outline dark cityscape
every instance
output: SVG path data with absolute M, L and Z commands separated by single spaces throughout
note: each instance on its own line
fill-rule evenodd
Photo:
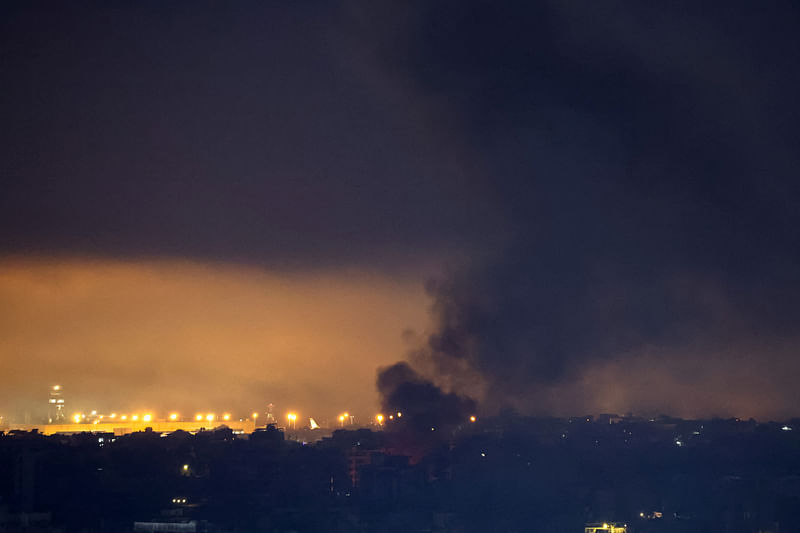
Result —
M 466 0 L 218 1 L 8 0 L 0 3 L 0 533 L 800 533 L 800 155 L 800 6 L 795 2 L 498 1 Z
M 734 419 L 685 420 L 660 417 L 652 420 L 612 415 L 564 419 L 524 417 L 510 412 L 487 419 L 444 425 L 424 435 L 400 418 L 380 428 L 337 429 L 314 442 L 313 431 L 289 431 L 269 425 L 244 435 L 222 426 L 209 431 L 159 433 L 149 430 L 120 436 L 104 432 L 46 435 L 12 430 L 0 438 L 2 477 L 0 524 L 4 531 L 295 531 L 370 532 L 577 531 L 594 523 L 605 533 L 610 526 L 622 532 L 705 531 L 734 532 L 763 531 L 797 531 L 796 512 L 800 505 L 800 426 L 800 419 L 776 424 Z

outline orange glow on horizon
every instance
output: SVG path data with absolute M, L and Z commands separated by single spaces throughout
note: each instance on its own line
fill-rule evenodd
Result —
M 0 339 L 0 359 L 7 365 L 0 374 L 0 405 L 30 394 L 31 383 L 18 377 L 36 375 L 42 368 L 59 367 L 59 381 L 46 383 L 47 391 L 57 384 L 65 392 L 68 406 L 79 399 L 102 408 L 145 403 L 164 415 L 153 412 L 153 418 L 167 417 L 172 410 L 192 419 L 191 409 L 225 406 L 230 414 L 249 411 L 269 400 L 281 405 L 301 405 L 310 412 L 325 412 L 331 405 L 360 403 L 369 407 L 374 404 L 374 372 L 377 367 L 393 363 L 406 347 L 399 333 L 406 328 L 422 330 L 427 326 L 427 297 L 420 277 L 333 268 L 288 272 L 237 264 L 165 259 L 154 260 L 8 256 L 0 258 Z M 263 390 L 278 391 L 272 398 L 264 398 Z M 316 368 L 315 372 L 303 376 L 302 368 Z M 198 391 L 203 391 L 202 402 L 193 401 Z M 307 386 L 291 387 L 300 378 Z M 254 354 L 272 354 L 267 359 Z

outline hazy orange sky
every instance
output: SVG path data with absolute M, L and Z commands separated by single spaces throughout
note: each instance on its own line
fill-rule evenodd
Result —
M 279 411 L 291 408 L 323 420 L 344 410 L 371 415 L 377 404 L 374 382 L 376 368 L 404 356 L 402 333 L 407 328 L 424 328 L 427 304 L 422 284 L 417 280 L 348 271 L 295 274 L 273 273 L 234 265 L 197 263 L 185 261 L 29 260 L 16 258 L 0 260 L 0 359 L 4 362 L 0 380 L 0 405 L 14 410 L 24 406 L 33 412 L 45 406 L 48 386 L 59 382 L 64 388 L 69 412 L 93 409 L 115 411 L 151 409 L 157 411 L 231 410 L 248 413 L 273 401 Z
M 430 329 L 430 296 L 425 293 L 422 273 L 417 276 L 334 269 L 291 274 L 231 264 L 170 260 L 48 259 L 15 256 L 0 260 L 0 414 L 16 416 L 28 411 L 34 419 L 44 413 L 48 387 L 57 383 L 63 386 L 69 413 L 97 409 L 102 412 L 151 411 L 162 415 L 175 410 L 191 416 L 196 412 L 263 412 L 271 401 L 280 416 L 290 409 L 323 422 L 346 410 L 367 418 L 377 413 L 376 369 L 407 357 L 409 349 L 423 342 Z M 696 345 L 677 351 L 654 347 L 640 353 L 620 353 L 616 358 L 587 363 L 576 379 L 550 385 L 533 382 L 506 401 L 523 412 L 565 415 L 604 412 L 665 413 L 688 417 L 716 415 L 767 418 L 794 414 L 787 401 L 799 368 L 792 354 L 794 339 L 779 343 L 716 347 Z M 466 391 L 482 400 L 480 387 Z M 500 408 L 491 398 L 485 407 Z

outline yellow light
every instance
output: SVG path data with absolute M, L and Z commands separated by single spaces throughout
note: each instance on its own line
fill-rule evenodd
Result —
M 231 416 L 230 414 L 226 413 L 223 416 L 223 420 L 230 420 Z
M 402 417 L 402 412 L 397 412 L 397 416 L 398 418 Z
M 139 417 L 138 415 L 132 415 L 131 419 L 133 420 L 131 421 L 138 421 Z
M 603 527 L 604 529 L 608 529 L 608 525 L 607 523 L 603 523 Z
M 81 414 L 75 414 L 73 417 L 73 419 L 75 423 L 79 423 L 81 420 Z
M 340 422 L 343 422 L 345 419 L 344 415 L 341 415 L 338 417 Z
M 52 390 L 59 391 L 61 387 L 59 386 L 61 385 L 54 385 Z
M 189 469 L 189 465 L 188 464 L 184 464 L 183 466 L 183 470 L 186 471 L 190 470 Z
M 178 414 L 176 413 L 172 413 L 169 415 L 169 419 L 172 421 L 173 421 L 177 420 L 178 416 Z
M 476 416 L 472 415 L 469 419 L 472 423 L 476 422 Z
M 209 421 L 213 421 L 215 417 L 214 414 L 209 413 L 209 414 L 206 415 L 206 420 Z
M 152 420 L 152 415 L 150 414 L 145 414 L 143 417 L 143 421 L 148 422 Z
M 378 414 L 377 416 L 376 414 L 376 421 L 379 423 L 377 424 L 381 424 L 383 423 L 384 417 L 382 414 Z
M 196 421 L 201 421 L 203 419 L 203 415 L 201 414 L 197 414 L 195 418 Z
M 297 419 L 297 415 L 294 413 L 288 413 L 287 415 L 287 419 L 291 421 L 295 421 Z
M 348 412 L 346 412 L 342 415 L 346 418 L 348 418 L 350 416 Z
M 113 419 L 116 418 L 117 414 L 116 416 L 116 413 L 112 413 L 108 416 Z
M 127 418 L 127 415 L 122 415 L 121 418 L 122 421 L 127 420 L 128 416 Z
M 254 418 L 255 420 L 258 416 L 258 413 L 256 412 L 252 413 L 253 420 Z

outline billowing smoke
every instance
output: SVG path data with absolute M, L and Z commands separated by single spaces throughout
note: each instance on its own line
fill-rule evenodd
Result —
M 468 422 L 469 418 L 475 411 L 475 402 L 470 398 L 453 393 L 446 392 L 416 372 L 406 362 L 399 362 L 393 365 L 380 369 L 378 373 L 377 385 L 382 397 L 382 406 L 388 423 L 388 417 L 392 415 L 391 427 L 402 428 L 418 434 L 429 435 L 430 433 L 445 434 L 454 427 Z
M 684 414 L 770 414 L 798 399 L 796 388 L 784 377 L 796 372 L 800 290 L 800 225 L 797 218 L 796 154 L 786 149 L 785 138 L 764 101 L 794 108 L 794 80 L 762 84 L 759 63 L 782 60 L 785 34 L 765 42 L 760 34 L 734 31 L 736 25 L 756 27 L 758 13 L 747 8 L 722 21 L 711 11 L 698 11 L 690 23 L 681 13 L 632 4 L 611 12 L 591 2 L 566 7 L 557 2 L 528 9 L 432 9 L 426 27 L 447 27 L 447 31 L 427 33 L 413 44 L 409 70 L 421 87 L 454 97 L 441 102 L 459 121 L 458 137 L 473 160 L 463 188 L 490 192 L 485 195 L 504 219 L 486 230 L 480 252 L 460 261 L 451 273 L 430 284 L 434 325 L 408 359 L 414 368 L 444 389 L 475 396 L 488 411 L 509 405 L 533 412 L 571 412 L 649 408 Z M 734 53 L 739 45 L 754 55 Z

